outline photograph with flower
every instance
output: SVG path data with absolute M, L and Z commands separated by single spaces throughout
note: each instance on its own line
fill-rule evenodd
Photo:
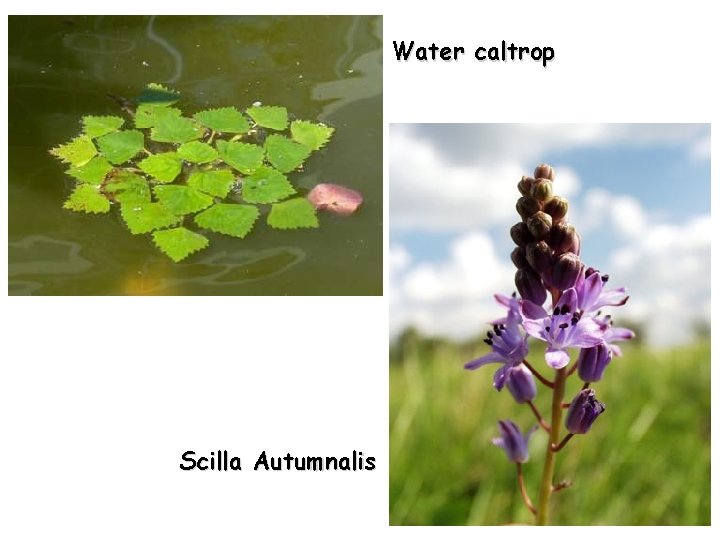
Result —
M 390 523 L 394 525 L 708 525 L 710 519 L 710 126 L 706 124 L 395 124 L 390 129 L 391 270 L 390 315 Z

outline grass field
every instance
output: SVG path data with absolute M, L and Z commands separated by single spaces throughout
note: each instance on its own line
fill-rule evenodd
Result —
M 688 347 L 658 350 L 625 344 L 623 357 L 612 361 L 603 381 L 592 386 L 607 408 L 588 434 L 574 437 L 559 455 L 555 480 L 569 478 L 574 485 L 553 496 L 551 524 L 580 525 L 708 525 L 710 521 L 710 344 L 705 338 Z M 463 371 L 463 362 L 487 352 L 485 344 L 461 346 L 449 343 L 428 341 L 409 335 L 392 349 L 390 371 L 390 523 L 394 525 L 491 525 L 533 522 L 516 489 L 515 469 L 501 450 L 489 442 L 497 433 L 497 420 L 511 418 L 525 431 L 535 421 L 529 407 L 517 405 L 507 391 L 497 393 L 492 387 L 493 365 L 473 372 Z M 530 460 L 524 467 L 528 491 L 536 503 L 547 435 L 540 430 L 531 439 Z M 539 385 L 538 408 L 549 417 L 550 390 Z M 548 377 L 551 370 L 543 363 L 541 350 L 532 350 L 528 359 Z M 582 386 L 575 375 L 568 384 L 569 398 Z

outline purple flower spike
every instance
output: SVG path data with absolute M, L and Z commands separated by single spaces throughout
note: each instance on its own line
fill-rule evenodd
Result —
M 591 317 L 583 317 L 578 310 L 577 292 L 572 288 L 565 291 L 556 304 L 552 314 L 548 314 L 543 308 L 531 302 L 525 300 L 521 301 L 521 308 L 524 319 L 523 326 L 530 335 L 548 343 L 545 356 L 547 364 L 554 369 L 564 368 L 569 362 L 570 358 L 566 350 L 568 348 L 584 348 L 593 347 L 603 342 L 604 332 Z
M 502 448 L 506 453 L 510 462 L 521 463 L 526 463 L 529 459 L 528 442 L 530 437 L 538 427 L 535 426 L 529 430 L 526 436 L 523 436 L 518 426 L 510 420 L 498 421 L 501 437 L 492 439 L 493 444 Z
M 604 405 L 596 399 L 594 390 L 590 389 L 582 389 L 573 400 L 567 412 L 565 424 L 569 432 L 573 434 L 583 434 L 587 432 L 596 419 L 605 409 Z
M 611 354 L 609 348 L 604 342 L 594 347 L 582 349 L 579 354 L 578 359 L 578 374 L 581 380 L 588 382 L 595 382 L 600 381 L 606 368 L 609 364 L 611 359 Z
M 509 391 L 518 404 L 523 404 L 531 401 L 537 396 L 537 388 L 534 378 L 532 374 L 525 365 L 522 364 L 509 368 L 505 383 Z

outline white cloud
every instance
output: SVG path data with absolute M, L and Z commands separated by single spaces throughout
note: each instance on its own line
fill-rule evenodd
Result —
M 400 271 L 406 268 L 410 265 L 412 258 L 408 250 L 400 245 L 391 245 L 390 250 L 389 259 L 391 272 Z
M 646 228 L 648 224 L 648 217 L 646 211 L 638 200 L 626 195 L 615 196 L 605 190 L 597 188 L 591 188 L 585 195 L 580 204 L 580 212 L 573 212 L 573 221 L 577 229 L 586 233 L 599 228 L 612 227 L 618 234 L 620 238 L 633 238 L 646 233 Z
M 612 253 L 610 259 L 611 286 L 624 285 L 630 289 L 631 298 L 627 305 L 616 313 L 622 317 L 642 321 L 649 343 L 656 345 L 680 343 L 692 337 L 692 330 L 697 322 L 710 322 L 710 261 L 711 227 L 710 216 L 699 216 L 679 225 L 660 225 L 647 228 L 645 234 L 636 236 L 633 240 Z
M 696 147 L 701 148 L 709 138 L 709 124 L 423 124 L 414 126 L 410 131 L 414 137 L 431 141 L 446 161 L 468 165 L 503 162 L 533 162 L 540 159 L 549 152 L 609 144 L 640 147 L 649 145 L 680 144 L 686 147 L 689 154 L 704 155 Z M 393 126 L 390 134 L 394 137 L 400 126 Z
M 416 137 L 401 127 L 394 127 L 391 141 L 390 174 L 390 199 L 393 228 L 406 229 L 444 231 L 460 231 L 502 223 L 513 222 L 515 215 L 515 202 L 520 195 L 515 187 L 523 174 L 533 174 L 520 162 L 499 161 L 497 165 L 455 165 L 443 161 L 434 144 Z M 580 190 L 579 176 L 570 168 L 561 166 L 556 169 L 556 191 L 569 198 Z
M 492 295 L 497 292 L 508 294 L 513 290 L 514 269 L 506 258 L 497 254 L 491 238 L 486 234 L 479 232 L 471 232 L 458 237 L 451 243 L 449 259 L 439 262 L 422 262 L 402 270 L 393 271 L 391 277 L 392 333 L 396 333 L 406 327 L 413 326 L 427 334 L 451 336 L 457 338 L 469 337 L 483 330 L 486 323 L 503 313 L 495 303 Z

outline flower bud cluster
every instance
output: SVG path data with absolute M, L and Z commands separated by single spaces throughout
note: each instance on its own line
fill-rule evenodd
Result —
M 522 196 L 517 200 L 516 209 L 522 220 L 509 229 L 511 237 L 516 246 L 511 255 L 511 260 L 516 267 L 515 284 L 522 297 L 539 305 L 543 303 L 547 296 L 547 290 L 563 290 L 573 285 L 582 269 L 582 264 L 579 258 L 580 238 L 573 225 L 567 222 L 568 200 L 553 193 L 554 169 L 545 163 L 537 166 L 533 177 L 523 176 L 517 186 Z

